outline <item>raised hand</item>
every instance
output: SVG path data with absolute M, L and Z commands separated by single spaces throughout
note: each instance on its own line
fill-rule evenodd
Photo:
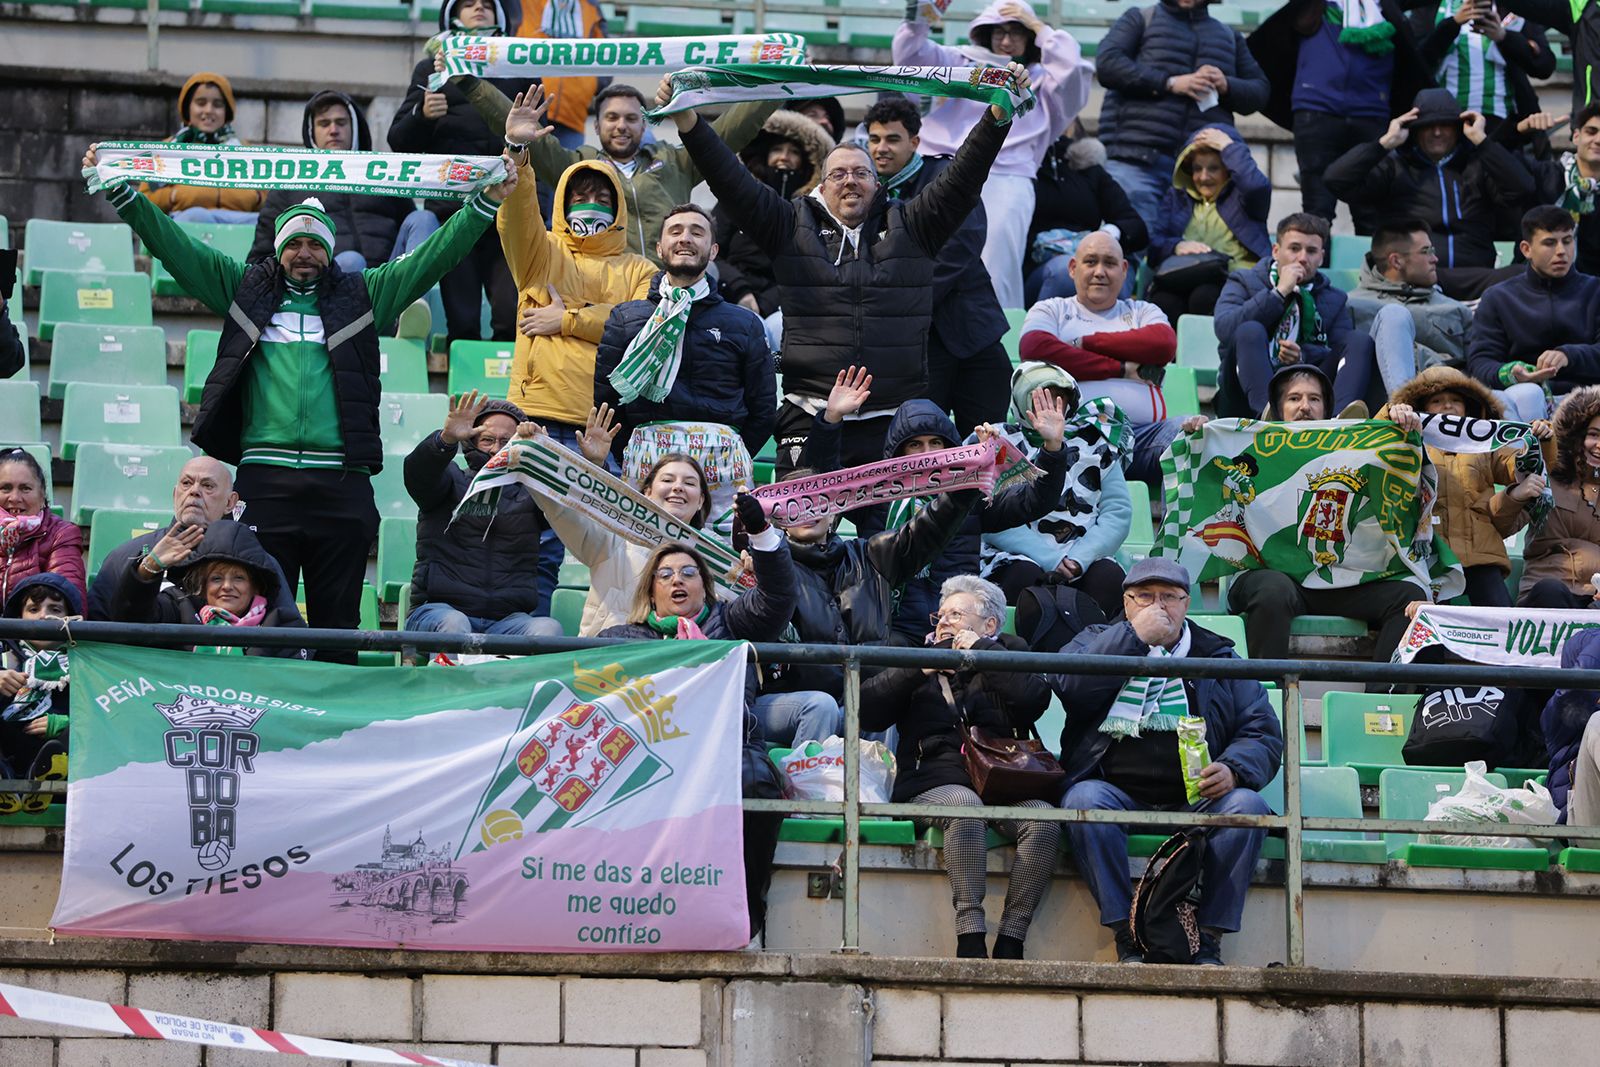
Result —
M 1421 431 L 1421 419 L 1417 412 L 1410 405 L 1402 404 L 1391 404 L 1388 411 L 1389 420 L 1398 428 L 1405 432 Z
M 743 529 L 751 535 L 759 534 L 768 528 L 769 522 L 760 500 L 748 493 L 742 492 L 736 494 L 733 504 L 735 515 Z
M 445 95 L 441 92 L 426 91 L 424 95 L 422 105 L 422 117 L 431 120 L 437 120 L 443 117 L 448 111 L 449 104 Z
M 1566 114 L 1557 115 L 1547 111 L 1541 111 L 1527 116 L 1519 121 L 1517 125 L 1518 132 L 1523 133 L 1534 131 L 1545 132 L 1553 129 L 1569 120 L 1570 115 Z
M 517 164 L 511 157 L 510 152 L 502 152 L 502 158 L 505 162 L 507 170 L 507 176 L 505 180 L 484 190 L 486 196 L 497 203 L 502 203 L 514 193 L 519 183 L 519 172 Z
M 597 466 L 604 466 L 614 440 L 621 428 L 621 424 L 615 421 L 615 412 L 603 402 L 598 408 L 591 408 L 586 420 L 584 431 L 579 437 L 578 442 L 583 455 Z
M 160 569 L 169 568 L 186 560 L 200 544 L 205 534 L 205 528 L 195 525 L 175 526 L 164 534 L 151 549 L 149 554 Z
M 1015 81 L 1018 93 L 1021 93 L 1029 88 L 1031 84 L 1031 78 L 1025 66 L 1019 63 L 1013 62 L 1008 64 L 1007 69 Z M 1006 117 L 1004 110 L 998 105 L 991 105 L 990 112 L 996 122 L 1005 121 Z
M 83 158 L 82 164 L 84 168 L 91 168 L 97 166 L 97 155 L 98 143 L 92 143 L 87 149 Z
M 1031 410 L 1024 413 L 1025 418 L 1041 438 L 1043 451 L 1056 452 L 1063 447 L 1066 419 L 1065 403 L 1063 398 L 1051 394 L 1047 388 L 1037 388 L 1031 395 Z
M 547 98 L 542 84 L 533 84 L 526 92 L 517 94 L 506 117 L 504 135 L 508 143 L 526 145 L 538 140 L 553 132 L 554 127 L 544 121 L 550 102 Z
M 1009 0 L 1001 6 L 998 13 L 1007 20 L 1018 22 L 1036 35 L 1045 25 L 1029 5 L 1013 0 Z
M 1392 119 L 1385 134 L 1380 137 L 1379 144 L 1386 149 L 1391 150 L 1397 148 L 1409 138 L 1409 126 L 1420 114 L 1419 109 L 1414 107 L 1403 114 Z
M 1507 491 L 1510 498 L 1524 504 L 1536 499 L 1544 492 L 1547 484 L 1544 476 L 1534 473 L 1523 478 Z
M 476 390 L 472 390 L 467 393 L 452 398 L 446 419 L 441 429 L 441 439 L 447 444 L 457 444 L 471 437 L 475 422 L 488 400 L 487 395 L 482 395 Z
M 1487 136 L 1486 118 L 1483 113 L 1471 110 L 1461 112 L 1461 117 L 1463 124 L 1463 135 L 1474 145 L 1481 145 Z
M 872 377 L 864 368 L 852 366 L 838 372 L 835 383 L 830 392 L 826 402 L 824 420 L 831 424 L 838 424 L 847 415 L 857 412 L 870 396 Z

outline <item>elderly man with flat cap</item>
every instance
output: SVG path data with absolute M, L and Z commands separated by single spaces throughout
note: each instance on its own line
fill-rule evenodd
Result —
M 1060 757 L 1069 782 L 1060 806 L 1067 809 L 1197 811 L 1225 814 L 1268 814 L 1270 810 L 1259 793 L 1278 772 L 1284 744 L 1281 727 L 1260 682 L 1247 680 L 1063 673 L 1047 677 L 1066 710 Z M 1124 619 L 1083 630 L 1062 652 L 1069 655 L 1237 659 L 1232 643 L 1186 619 L 1192 580 L 1185 569 L 1172 561 L 1153 557 L 1133 565 L 1123 584 Z M 1208 831 L 1200 884 L 1198 965 L 1221 965 L 1221 935 L 1239 930 L 1248 883 L 1266 833 L 1263 829 L 1229 828 Z M 1073 856 L 1100 909 L 1100 922 L 1112 930 L 1119 962 L 1145 962 L 1129 927 L 1132 891 L 1125 826 L 1108 823 L 1068 823 Z M 1201 719 L 1208 756 L 1198 774 L 1198 801 L 1189 801 L 1180 756 L 1178 729 L 1183 719 Z

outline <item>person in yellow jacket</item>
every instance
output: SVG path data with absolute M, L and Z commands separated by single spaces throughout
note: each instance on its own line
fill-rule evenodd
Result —
M 190 77 L 181 88 L 177 105 L 180 127 L 168 141 L 177 143 L 237 145 L 241 143 L 232 126 L 237 108 L 230 81 L 222 75 L 212 72 L 199 72 Z M 174 219 L 182 221 L 255 225 L 265 194 L 260 190 L 237 189 L 216 189 L 180 184 L 159 185 L 145 184 L 140 189 L 155 206 Z
M 503 249 L 518 291 L 518 332 L 507 397 L 559 441 L 575 449 L 593 400 L 596 349 L 613 304 L 647 297 L 655 268 L 649 259 L 627 251 L 628 206 L 615 168 L 594 160 L 579 161 L 564 171 L 556 186 L 551 228 L 546 230 L 535 203 L 534 178 L 528 159 L 528 146 L 554 131 L 544 120 L 546 98 L 540 86 L 518 95 L 505 121 L 505 138 L 527 186 L 511 197 L 498 222 Z

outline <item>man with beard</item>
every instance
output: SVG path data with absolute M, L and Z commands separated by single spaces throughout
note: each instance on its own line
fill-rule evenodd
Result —
M 606 322 L 595 360 L 594 399 L 617 408 L 623 432 L 614 439 L 619 452 L 636 426 L 652 422 L 713 422 L 735 427 L 751 455 L 760 450 L 776 426 L 776 385 L 773 361 L 761 320 L 747 309 L 722 298 L 706 271 L 718 254 L 710 214 L 693 203 L 675 205 L 665 219 L 654 256 L 666 269 L 653 280 L 648 298 L 616 304 Z
M 404 460 L 405 487 L 419 508 L 415 567 L 411 589 L 411 610 L 403 628 L 435 632 L 559 636 L 563 629 L 553 618 L 535 616 L 539 595 L 537 562 L 544 523 L 542 514 L 526 487 L 511 484 L 502 488 L 494 514 L 452 517 L 478 470 L 513 438 L 525 414 L 510 401 L 485 398 L 474 391 L 454 398 L 442 428 L 422 440 Z M 454 463 L 458 448 L 465 450 L 466 470 Z

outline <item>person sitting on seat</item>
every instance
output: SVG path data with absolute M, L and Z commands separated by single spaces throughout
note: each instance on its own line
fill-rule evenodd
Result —
M 63 642 L 31 639 L 0 640 L 0 777 L 58 781 L 66 777 L 70 702 L 70 668 L 68 652 Z M 30 621 L 83 618 L 83 597 L 78 587 L 61 575 L 46 572 L 21 580 L 4 602 L 4 618 Z M 37 814 L 50 806 L 51 794 L 0 793 L 0 815 L 24 811 Z
M 1518 606 L 1569 610 L 1593 607 L 1599 594 L 1593 576 L 1600 571 L 1600 447 L 1600 386 L 1584 386 L 1567 393 L 1553 419 L 1553 451 L 1546 445 L 1553 505 L 1542 526 L 1530 535 L 1523 549 L 1524 568 L 1519 590 Z
M 48 506 L 49 479 L 38 461 L 25 448 L 0 449 L 0 603 L 4 602 L 23 580 L 41 573 L 57 573 L 76 586 L 81 599 L 85 593 L 85 568 L 82 533 L 77 526 L 54 514 Z
M 1060 747 L 1069 785 L 1061 802 L 1063 809 L 1201 811 L 1223 814 L 1271 814 L 1260 794 L 1278 772 L 1284 745 L 1282 730 L 1260 681 L 1230 679 L 1064 673 L 1047 677 L 1067 714 Z M 1124 620 L 1083 630 L 1062 652 L 1066 655 L 1234 659 L 1232 643 L 1186 619 L 1192 579 L 1183 567 L 1157 556 L 1135 564 L 1124 581 Z M 1221 965 L 1221 936 L 1239 930 L 1248 886 L 1266 831 L 1254 828 L 1219 828 L 1208 831 L 1200 884 L 1198 965 Z M 1112 930 L 1119 962 L 1144 962 L 1129 927 L 1131 896 L 1126 826 L 1109 823 L 1068 823 L 1071 851 L 1099 907 L 1101 924 Z M 1199 801 L 1189 802 L 1180 757 L 1177 729 L 1186 716 L 1203 719 L 1209 760 L 1199 771 Z
M 1027 737 L 1049 704 L 1049 690 L 1038 674 L 1002 671 L 889 668 L 862 682 L 861 725 L 864 730 L 897 729 L 896 774 L 890 802 L 983 807 L 984 803 L 967 771 L 963 754 L 964 726 L 980 727 L 997 737 Z M 987 870 L 987 825 L 1017 843 L 1016 859 L 1010 871 L 1006 901 L 992 955 L 998 959 L 1024 959 L 1024 941 L 1035 910 L 1053 874 L 1060 831 L 1059 823 L 1010 820 L 990 824 L 971 818 L 918 819 L 919 827 L 937 826 L 944 834 L 942 861 L 949 878 L 955 912 L 958 958 L 988 958 L 983 902 Z M 935 649 L 1028 651 L 1026 643 L 1014 635 L 1003 633 L 1006 603 L 999 587 L 973 576 L 956 576 L 943 581 L 934 624 Z M 1050 801 L 1028 798 L 1018 806 L 1050 809 Z
M 225 76 L 212 72 L 200 72 L 191 76 L 180 89 L 177 108 L 181 126 L 167 141 L 178 144 L 217 145 L 242 145 L 233 128 L 236 106 L 231 84 Z M 139 189 L 160 211 L 179 221 L 202 223 L 255 225 L 266 194 L 258 190 L 218 188 L 191 185 L 146 183 Z

